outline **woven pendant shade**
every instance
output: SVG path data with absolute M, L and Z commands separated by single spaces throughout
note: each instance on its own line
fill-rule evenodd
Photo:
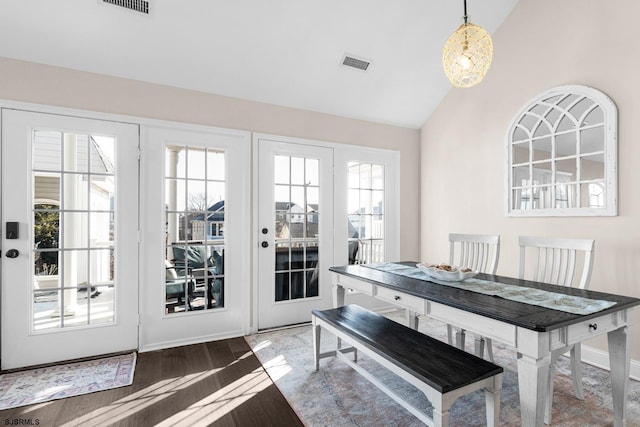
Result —
M 481 82 L 485 76 L 492 62 L 493 48 L 493 44 L 489 33 L 483 28 L 471 23 L 465 22 L 450 36 L 445 45 L 443 51 L 443 65 L 445 73 L 451 82 L 455 87 L 466 88 L 474 86 Z

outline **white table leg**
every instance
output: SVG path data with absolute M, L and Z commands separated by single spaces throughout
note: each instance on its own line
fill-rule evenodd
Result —
M 544 419 L 545 399 L 545 395 L 547 391 L 550 360 L 549 354 L 542 358 L 538 359 L 518 353 L 518 373 L 519 391 L 521 411 L 521 422 L 523 427 L 542 427 Z
M 312 331 L 313 335 L 314 363 L 315 371 L 319 370 L 320 351 L 321 331 L 321 327 L 316 324 L 314 315 Z
M 630 335 L 627 330 L 626 326 L 613 331 L 608 332 L 608 344 L 612 385 L 612 391 L 614 415 L 614 426 L 621 427 L 626 425 L 626 418 L 627 396 L 629 385 L 630 363 Z

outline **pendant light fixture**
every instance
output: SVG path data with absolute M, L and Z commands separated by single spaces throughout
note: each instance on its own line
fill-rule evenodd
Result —
M 489 33 L 483 28 L 468 22 L 467 7 L 467 2 L 464 0 L 464 10 L 463 23 L 448 39 L 443 50 L 443 65 L 445 73 L 454 87 L 466 88 L 474 86 L 481 82 L 485 76 L 492 62 L 493 44 Z

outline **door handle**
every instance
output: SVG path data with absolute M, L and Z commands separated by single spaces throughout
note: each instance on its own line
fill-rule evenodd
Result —
M 10 249 L 6 252 L 6 256 L 9 258 L 15 258 L 19 256 L 19 251 L 15 249 Z

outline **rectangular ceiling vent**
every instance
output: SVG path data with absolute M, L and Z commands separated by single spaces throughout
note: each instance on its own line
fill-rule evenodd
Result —
M 357 58 L 351 55 L 345 54 L 344 59 L 343 57 L 342 65 L 353 68 L 363 71 L 367 71 L 367 70 L 371 62 L 363 59 Z
M 123 7 L 128 9 L 147 14 L 149 13 L 149 2 L 144 0 L 103 0 L 104 2 Z

